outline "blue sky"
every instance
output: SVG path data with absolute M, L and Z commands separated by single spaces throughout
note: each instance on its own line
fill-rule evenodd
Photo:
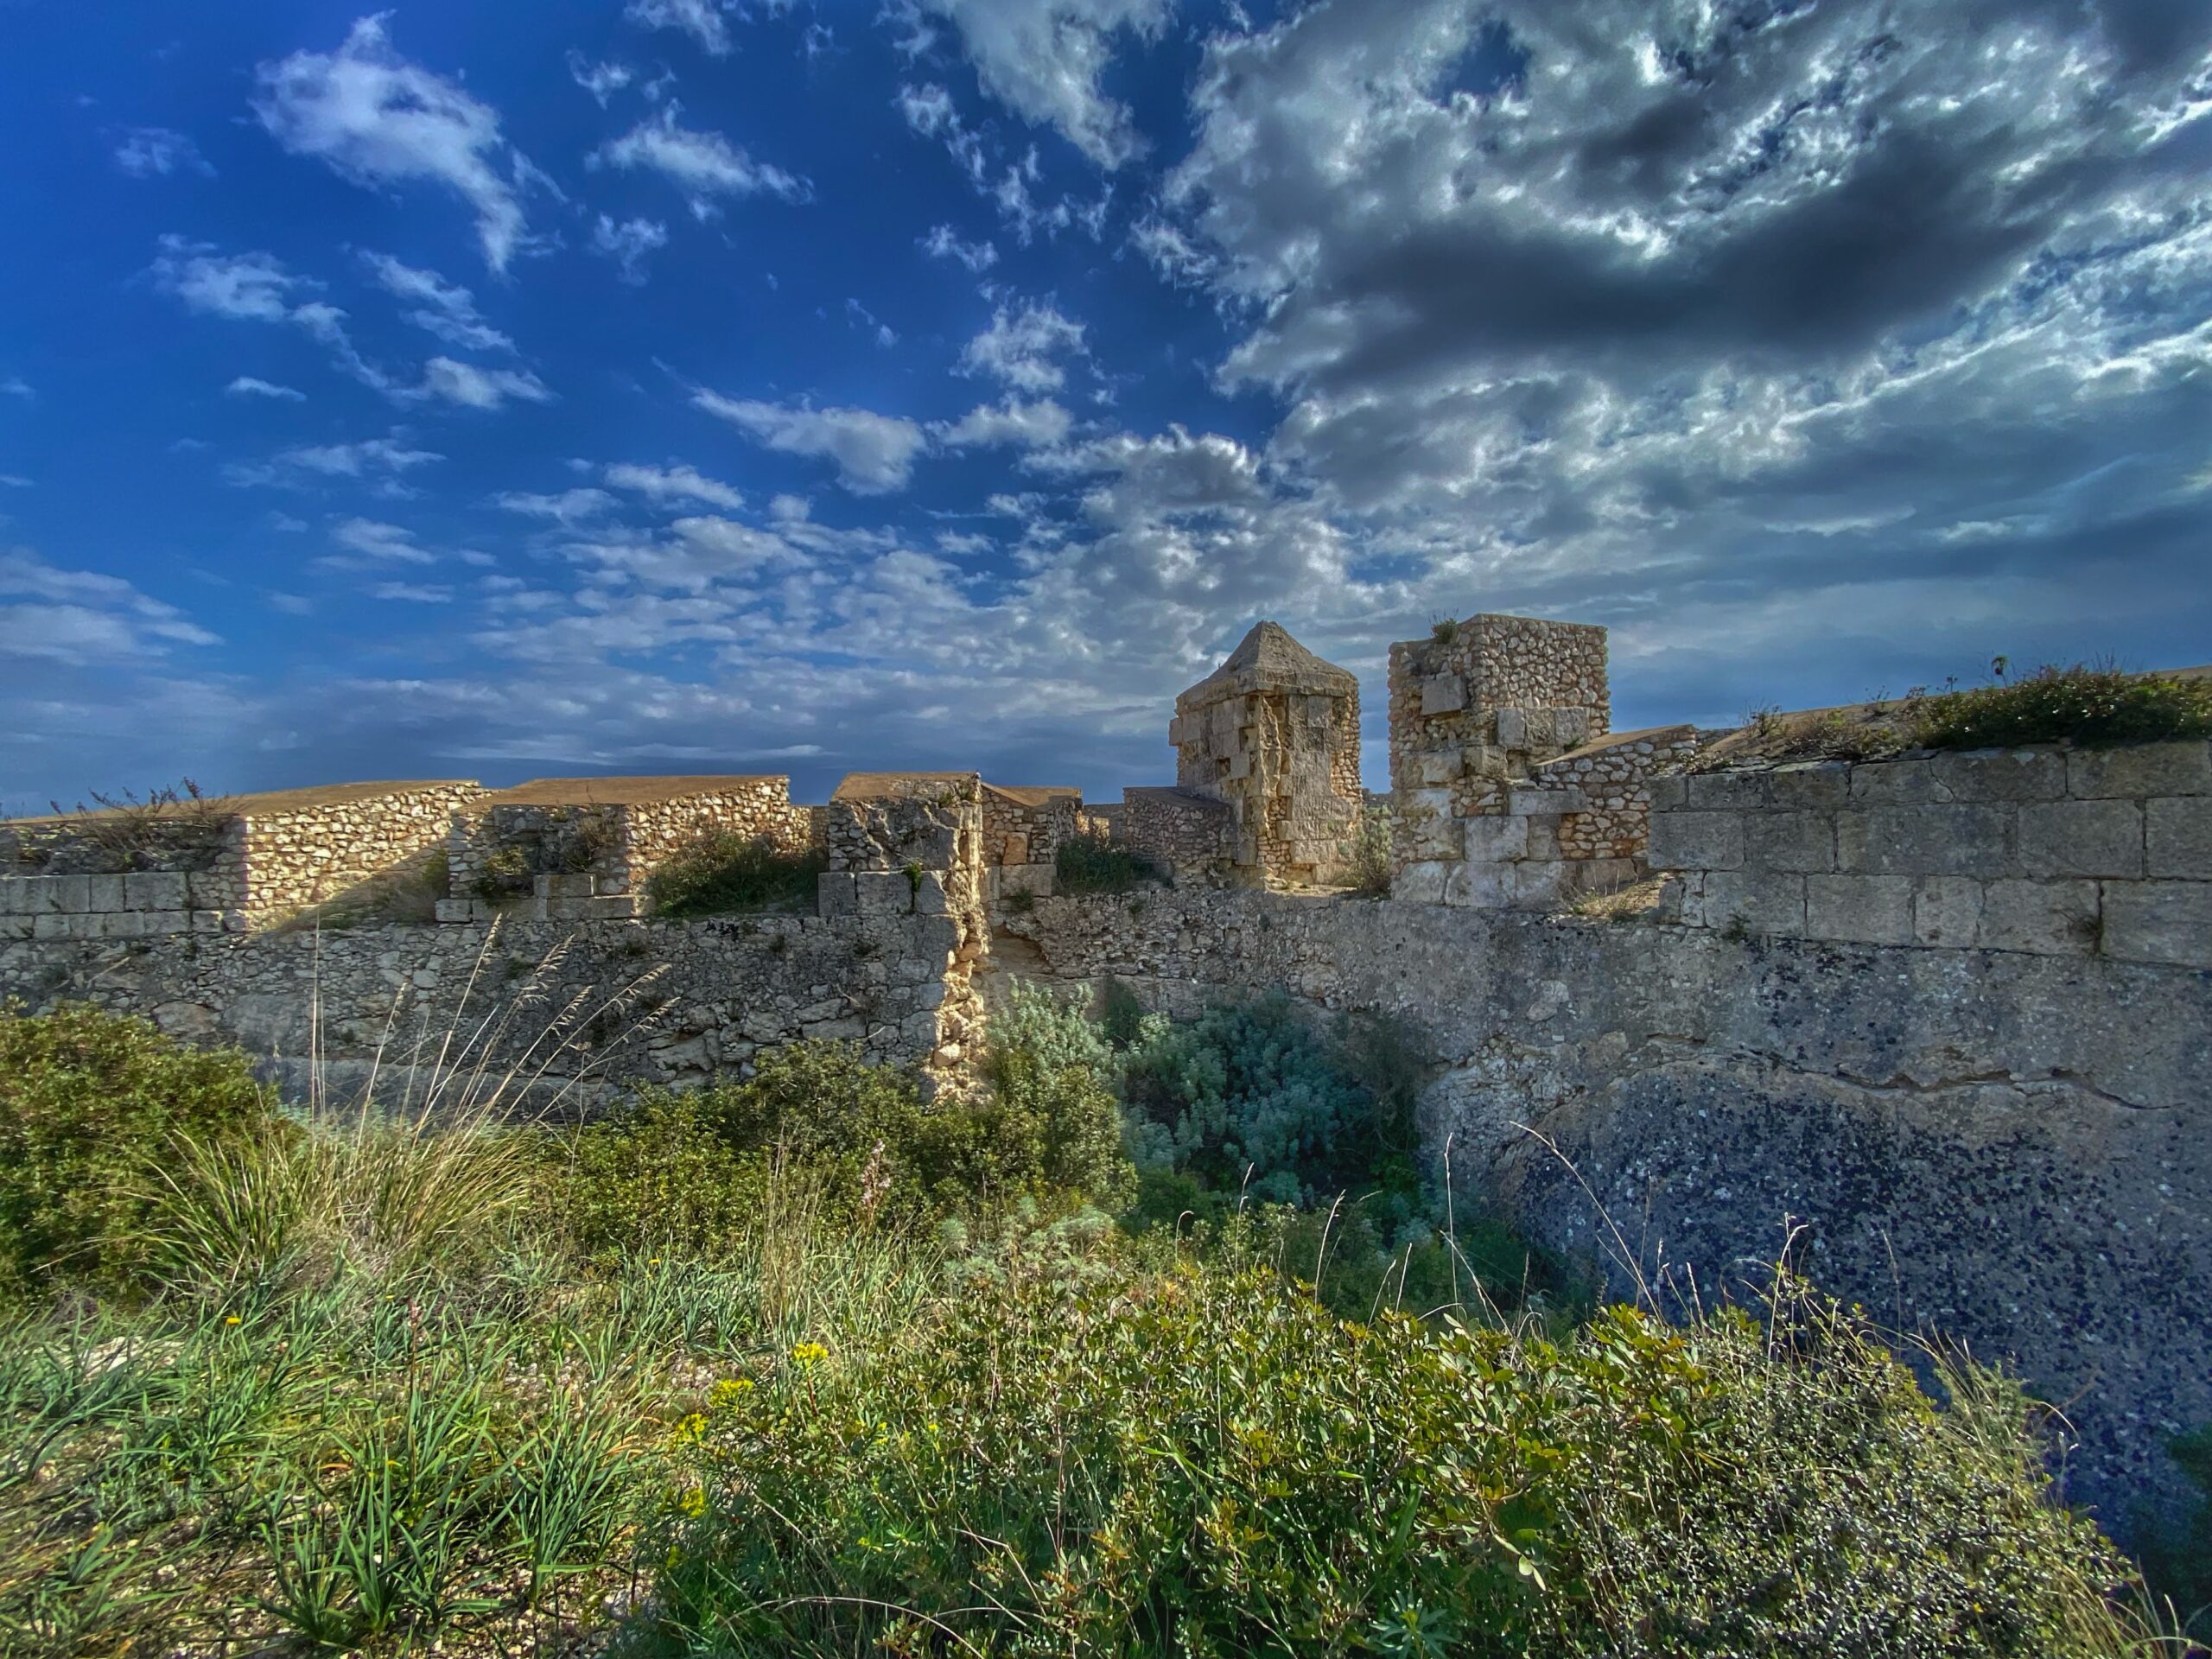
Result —
M 1386 647 L 1443 614 L 1515 609 L 1612 626 L 1617 725 L 1835 701 L 2014 662 L 2110 654 L 2136 667 L 2212 659 L 2204 531 L 2212 496 L 2212 12 L 2146 1 L 1999 3 L 1172 5 L 1167 0 L 906 0 L 863 5 L 646 0 L 427 6 L 0 4 L 0 810 L 175 779 L 232 791 L 365 777 L 787 770 L 804 798 L 854 767 L 958 766 L 1103 794 L 1168 775 L 1167 704 L 1263 614 L 1363 676 L 1376 786 Z

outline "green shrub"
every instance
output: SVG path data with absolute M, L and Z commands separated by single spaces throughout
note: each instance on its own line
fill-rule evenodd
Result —
M 1135 1172 L 1124 1150 L 1120 1105 L 1109 1084 L 1115 1069 L 1113 1056 L 1099 1027 L 1084 1017 L 1074 996 L 1058 996 L 1048 989 L 1014 982 L 1007 1004 L 991 1020 L 983 1068 L 986 1082 L 1013 1121 L 1035 1124 L 1038 1148 L 1037 1179 L 1046 1188 L 1079 1192 L 1109 1212 L 1124 1208 L 1135 1195 Z
M 1185 1025 L 1152 1015 L 1141 1022 L 1140 1036 L 1121 1056 L 1121 1090 L 1131 1114 L 1130 1147 L 1139 1166 L 1187 1169 L 1213 1185 L 1270 1201 L 1300 1203 L 1363 1181 L 1378 1149 L 1378 1112 L 1395 1113 L 1402 1103 L 1381 1106 L 1333 1058 L 1325 1039 L 1279 991 L 1244 1004 L 1212 1007 Z
M 2126 1572 L 2091 1525 L 2052 1504 L 2018 1395 L 1974 1374 L 1950 1378 L 1956 1407 L 1939 1410 L 1858 1322 L 1794 1287 L 1764 1319 L 1729 1313 L 1679 1330 L 1616 1308 L 1566 1341 L 1382 1315 L 1373 1325 L 1343 1322 L 1268 1273 L 1189 1272 L 978 1287 L 897 1347 L 850 1354 L 804 1347 L 707 1414 L 690 1452 L 703 1516 L 680 1538 L 631 1650 L 644 1654 L 1345 1655 L 1758 1656 L 2117 1656 L 2126 1637 L 2103 1598 Z
M 709 832 L 688 843 L 654 869 L 645 880 L 645 891 L 655 912 L 673 918 L 689 918 L 811 904 L 827 856 L 820 849 L 788 849 L 770 837 L 721 830 Z
M 730 1245 L 759 1208 L 766 1172 L 766 1159 L 733 1147 L 702 1116 L 698 1096 L 652 1090 L 618 1114 L 560 1135 L 549 1144 L 542 1210 L 556 1236 L 588 1260 L 607 1265 L 632 1254 L 689 1258 L 708 1258 Z
M 2191 1512 L 2177 1521 L 2162 1522 L 2146 1516 L 2139 1520 L 2145 1575 L 2152 1592 L 2171 1602 L 2186 1631 L 2200 1641 L 2212 1640 L 2212 1424 L 2173 1441 L 2171 1453 L 2199 1495 Z
M 202 1051 L 181 1045 L 141 1020 L 110 1014 L 89 1004 L 71 1004 L 39 1016 L 0 1007 L 0 1280 L 28 1289 L 65 1279 L 124 1287 L 146 1259 L 145 1224 L 162 1184 L 157 1171 L 172 1160 L 182 1138 L 207 1142 L 274 1132 L 278 1116 L 274 1091 L 253 1078 L 248 1057 L 235 1050 Z
M 1916 741 L 1934 748 L 1967 748 L 2069 741 L 2089 747 L 2212 736 L 2212 680 L 2128 675 L 2107 667 L 2046 665 L 2031 677 L 1908 699 L 1907 712 Z
M 481 903 L 496 907 L 505 906 L 531 892 L 533 873 L 528 855 L 520 846 L 507 844 L 492 849 L 478 861 L 470 885 L 471 895 Z
M 1073 895 L 1096 893 L 1116 894 L 1130 892 L 1141 882 L 1160 878 L 1157 867 L 1132 851 L 1127 845 L 1097 835 L 1077 835 L 1061 842 L 1055 855 L 1055 891 Z

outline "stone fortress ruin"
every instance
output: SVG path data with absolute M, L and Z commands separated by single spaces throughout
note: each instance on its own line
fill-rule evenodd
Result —
M 1639 1276 L 1709 1288 L 1793 1247 L 1813 1277 L 1903 1331 L 1929 1325 L 2019 1370 L 2075 1426 L 2068 1490 L 2124 1529 L 2130 1504 L 2173 1496 L 2166 1440 L 2212 1419 L 2212 752 L 2202 739 L 2100 751 L 2060 746 L 1828 759 L 1688 723 L 1615 733 L 1603 628 L 1478 613 L 1389 650 L 1388 796 L 1361 788 L 1358 682 L 1264 621 L 1173 708 L 1173 779 L 1090 804 L 1071 787 L 988 782 L 976 772 L 853 773 L 821 804 L 794 804 L 782 776 L 544 779 L 500 791 L 459 781 L 363 784 L 0 823 L 0 994 L 36 1007 L 73 996 L 142 1014 L 188 1039 L 241 1043 L 283 1076 L 342 1089 L 550 962 L 559 995 L 651 978 L 635 1028 L 579 1039 L 575 1067 L 595 1084 L 707 1082 L 779 1042 L 836 1038 L 963 1087 L 995 983 L 1006 976 L 1095 987 L 1109 976 L 1170 1013 L 1275 986 L 1313 1007 L 1387 1013 L 1416 1032 L 1433 1064 L 1421 1106 L 1430 1160 L 1516 1214 L 1539 1241 L 1593 1258 L 1624 1293 Z M 679 921 L 653 912 L 653 874 L 708 834 L 806 855 L 819 868 L 811 905 Z M 1160 873 L 1134 893 L 1062 892 L 1061 855 L 1092 837 Z M 1356 850 L 1388 802 L 1389 898 L 1346 892 Z

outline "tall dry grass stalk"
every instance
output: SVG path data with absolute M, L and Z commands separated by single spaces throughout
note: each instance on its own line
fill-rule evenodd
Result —
M 543 1123 L 574 1111 L 621 1044 L 645 1022 L 639 1011 L 665 965 L 648 969 L 613 990 L 594 984 L 563 990 L 559 979 L 574 940 L 555 945 L 509 995 L 494 995 L 486 973 L 501 930 L 493 923 L 442 1030 L 424 1022 L 403 1040 L 404 991 L 396 992 L 366 1079 L 350 1104 L 335 1104 L 331 1060 L 326 1051 L 319 971 L 310 1007 L 311 1082 L 305 1115 L 245 1137 L 181 1139 L 172 1164 L 154 1172 L 149 1243 L 156 1259 L 185 1281 L 220 1290 L 302 1274 L 323 1277 L 343 1263 L 384 1280 L 452 1261 L 496 1238 L 532 1192 Z

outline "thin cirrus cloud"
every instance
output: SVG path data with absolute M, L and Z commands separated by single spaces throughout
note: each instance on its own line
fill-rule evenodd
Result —
M 122 172 L 137 178 L 157 178 L 189 171 L 213 179 L 217 172 L 188 136 L 168 129 L 151 126 L 130 129 L 122 135 L 113 151 L 114 162 Z
M 447 281 L 435 271 L 412 267 L 389 255 L 371 251 L 362 253 L 362 262 L 382 288 L 413 308 L 404 314 L 410 322 L 453 346 L 478 351 L 512 351 L 512 341 L 506 334 L 491 327 L 482 317 L 469 289 Z
M 609 142 L 587 158 L 588 167 L 658 172 L 682 188 L 696 217 L 706 219 L 718 211 L 715 198 L 767 194 L 789 202 L 805 202 L 812 194 L 808 181 L 772 164 L 757 162 L 720 133 L 684 128 L 678 121 L 678 106 L 671 101 L 621 137 Z
M 292 387 L 270 382 L 257 377 L 242 375 L 234 378 L 225 389 L 227 395 L 287 402 L 305 402 L 305 394 Z

